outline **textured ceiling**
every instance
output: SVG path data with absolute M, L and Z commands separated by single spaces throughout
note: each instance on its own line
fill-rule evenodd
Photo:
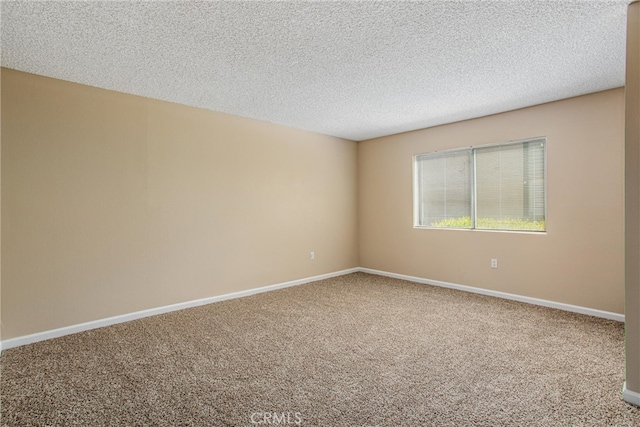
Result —
M 370 2 L 1 2 L 2 66 L 104 88 L 230 113 L 354 140 L 360 140 L 482 116 L 624 85 L 626 16 L 627 0 L 591 1 L 478 1 Z

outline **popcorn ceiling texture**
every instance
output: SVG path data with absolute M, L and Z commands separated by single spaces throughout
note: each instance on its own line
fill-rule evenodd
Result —
M 627 0 L 595 1 L 512 1 L 336 2 L 1 2 L 2 65 L 10 68 L 104 88 L 262 120 L 354 140 L 362 140 L 492 114 L 624 85 Z

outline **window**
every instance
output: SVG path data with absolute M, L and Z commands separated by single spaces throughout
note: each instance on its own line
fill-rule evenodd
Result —
M 546 138 L 536 138 L 528 140 L 488 146 L 421 154 L 414 156 L 415 188 L 415 223 L 416 227 L 534 231 L 546 231 Z

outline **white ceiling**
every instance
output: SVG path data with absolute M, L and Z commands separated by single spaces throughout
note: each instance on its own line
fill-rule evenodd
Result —
M 5 67 L 123 92 L 249 117 L 353 140 L 362 140 L 491 114 L 622 86 L 625 72 L 626 7 L 630 0 L 570 1 L 475 1 L 307 2 L 61 2 L 3 1 L 1 5 L 1 63 Z

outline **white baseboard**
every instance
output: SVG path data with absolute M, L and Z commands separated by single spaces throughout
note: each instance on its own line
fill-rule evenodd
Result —
M 626 387 L 626 382 L 623 383 L 622 396 L 624 401 L 628 403 L 636 406 L 640 406 L 640 393 L 629 390 Z
M 41 332 L 0 341 L 0 353 L 4 350 L 45 340 L 142 318 L 226 300 L 237 298 L 303 284 L 357 272 L 362 272 L 426 284 L 459 290 L 553 308 L 617 321 L 624 322 L 624 315 L 605 311 L 524 296 L 451 283 L 366 268 L 359 267 L 262 287 L 211 297 L 174 304 L 111 317 Z M 640 403 L 640 395 L 634 392 L 628 391 L 630 401 L 625 396 L 625 401 L 632 403 L 634 398 Z
M 359 268 L 354 268 L 315 276 L 291 281 L 222 295 L 195 300 L 139 311 L 69 326 L 0 341 L 0 351 L 49 339 L 98 328 L 179 310 L 247 296 L 270 291 L 299 285 L 361 271 Z
M 506 299 L 542 306 L 598 317 L 621 322 L 625 321 L 624 314 L 610 312 L 584 307 L 529 297 L 497 291 L 462 285 L 417 277 L 377 270 L 366 268 L 360 268 L 359 271 L 367 273 L 390 277 L 415 282 L 453 289 Z

